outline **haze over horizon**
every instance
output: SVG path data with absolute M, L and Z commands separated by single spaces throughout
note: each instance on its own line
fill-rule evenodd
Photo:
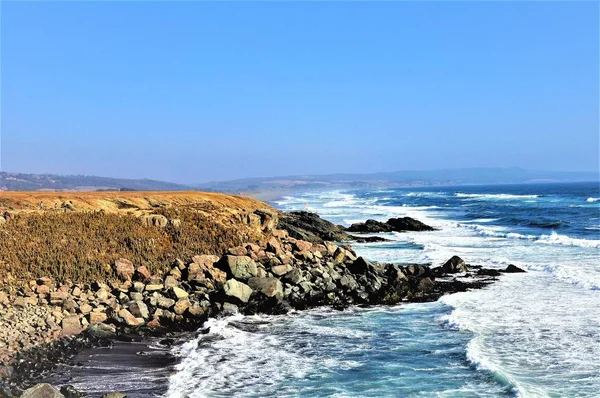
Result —
M 594 2 L 565 3 L 438 3 L 351 3 L 57 2 L 53 3 L 1 2 L 2 44 L 1 170 L 31 173 L 77 174 L 132 178 L 147 178 L 184 183 L 271 176 L 446 169 L 473 167 L 520 167 L 532 170 L 580 171 L 599 172 L 599 4 Z

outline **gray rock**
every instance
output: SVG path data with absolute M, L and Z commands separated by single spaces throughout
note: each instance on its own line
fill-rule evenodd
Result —
M 245 279 L 257 276 L 258 269 L 256 264 L 250 257 L 246 256 L 242 256 L 225 255 L 221 259 L 217 264 L 218 267 L 227 272 L 227 274 L 232 276 L 238 279 Z
M 116 329 L 114 325 L 107 324 L 103 323 L 98 323 L 91 326 L 88 330 L 91 335 L 95 337 L 106 338 L 113 338 L 116 334 Z
M 298 284 L 304 280 L 301 269 L 295 268 L 293 270 L 286 274 L 283 278 L 284 280 L 293 284 Z
M 248 279 L 248 284 L 253 291 L 259 292 L 263 294 L 268 297 L 274 297 L 279 300 L 283 300 L 283 287 L 279 279 L 271 277 L 254 277 Z
M 225 282 L 223 287 L 226 296 L 233 299 L 243 303 L 247 303 L 251 294 L 252 294 L 252 289 L 247 285 L 234 279 L 230 279 Z
M 24 391 L 20 398 L 65 398 L 65 396 L 57 389 L 51 385 L 46 383 L 42 383 L 34 386 Z
M 133 316 L 134 315 L 137 318 L 142 318 L 146 319 L 149 318 L 149 311 L 147 306 L 144 302 L 140 301 L 134 301 L 129 303 L 129 310 Z
M 465 262 L 461 258 L 457 256 L 454 256 L 448 260 L 442 267 L 445 273 L 453 273 L 468 272 L 468 268 Z

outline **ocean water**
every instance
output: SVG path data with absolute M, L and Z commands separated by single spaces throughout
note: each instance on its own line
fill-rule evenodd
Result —
M 277 200 L 274 205 L 284 210 L 312 210 L 331 221 L 345 226 L 371 218 L 384 221 L 391 217 L 410 216 L 436 227 L 439 231 L 379 234 L 391 242 L 353 245 L 358 254 L 375 261 L 439 265 L 455 254 L 472 264 L 503 268 L 512 263 L 529 271 L 525 274 L 506 274 L 498 282 L 484 289 L 445 296 L 435 303 L 406 304 L 393 307 L 356 308 L 342 312 L 324 308 L 282 316 L 236 316 L 208 321 L 204 332 L 171 349 L 169 366 L 152 380 L 161 385 L 153 390 L 156 396 L 181 397 L 296 397 L 600 397 L 600 189 L 597 183 L 498 186 L 481 186 L 419 189 L 355 190 L 298 194 Z M 70 380 L 92 393 L 93 375 Z M 133 374 L 119 373 L 120 381 L 135 378 Z M 130 389 L 130 396 L 149 396 L 135 391 L 138 387 Z

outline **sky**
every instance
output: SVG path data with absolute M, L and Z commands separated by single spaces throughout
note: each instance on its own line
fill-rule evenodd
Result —
M 200 2 L 1 2 L 1 171 L 97 175 L 114 177 L 159 179 L 185 183 L 280 175 L 369 172 L 474 167 L 521 167 L 529 169 L 567 171 L 597 171 L 599 167 L 599 2 Z

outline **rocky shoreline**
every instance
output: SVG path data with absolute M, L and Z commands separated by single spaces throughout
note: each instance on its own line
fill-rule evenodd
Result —
M 278 219 L 274 216 L 265 217 L 263 213 L 259 214 L 266 240 L 260 244 L 248 243 L 231 248 L 223 255 L 197 255 L 187 262 L 177 259 L 165 275 L 152 275 L 144 264 L 134 264 L 126 259 L 120 259 L 111 264 L 116 278 L 108 283 L 96 282 L 89 284 L 40 278 L 20 288 L 6 288 L 0 292 L 0 361 L 0 396 L 19 396 L 33 381 L 50 372 L 55 364 L 66 360 L 83 347 L 106 344 L 117 339 L 135 339 L 146 335 L 165 336 L 188 330 L 195 330 L 209 318 L 232 312 L 278 314 L 320 306 L 330 306 L 341 309 L 354 305 L 391 305 L 403 302 L 436 301 L 441 295 L 482 287 L 494 282 L 502 272 L 467 264 L 456 256 L 441 266 L 384 264 L 374 263 L 357 256 L 350 245 L 338 242 L 355 238 L 342 228 L 305 212 L 290 213 Z M 431 228 L 415 220 L 403 219 L 382 225 L 367 223 L 366 229 L 411 225 L 425 231 Z M 54 395 L 22 395 L 27 396 L 78 396 L 66 390 Z M 374 232 L 355 225 L 349 229 L 358 232 Z M 518 268 L 511 266 L 504 272 L 520 272 Z

